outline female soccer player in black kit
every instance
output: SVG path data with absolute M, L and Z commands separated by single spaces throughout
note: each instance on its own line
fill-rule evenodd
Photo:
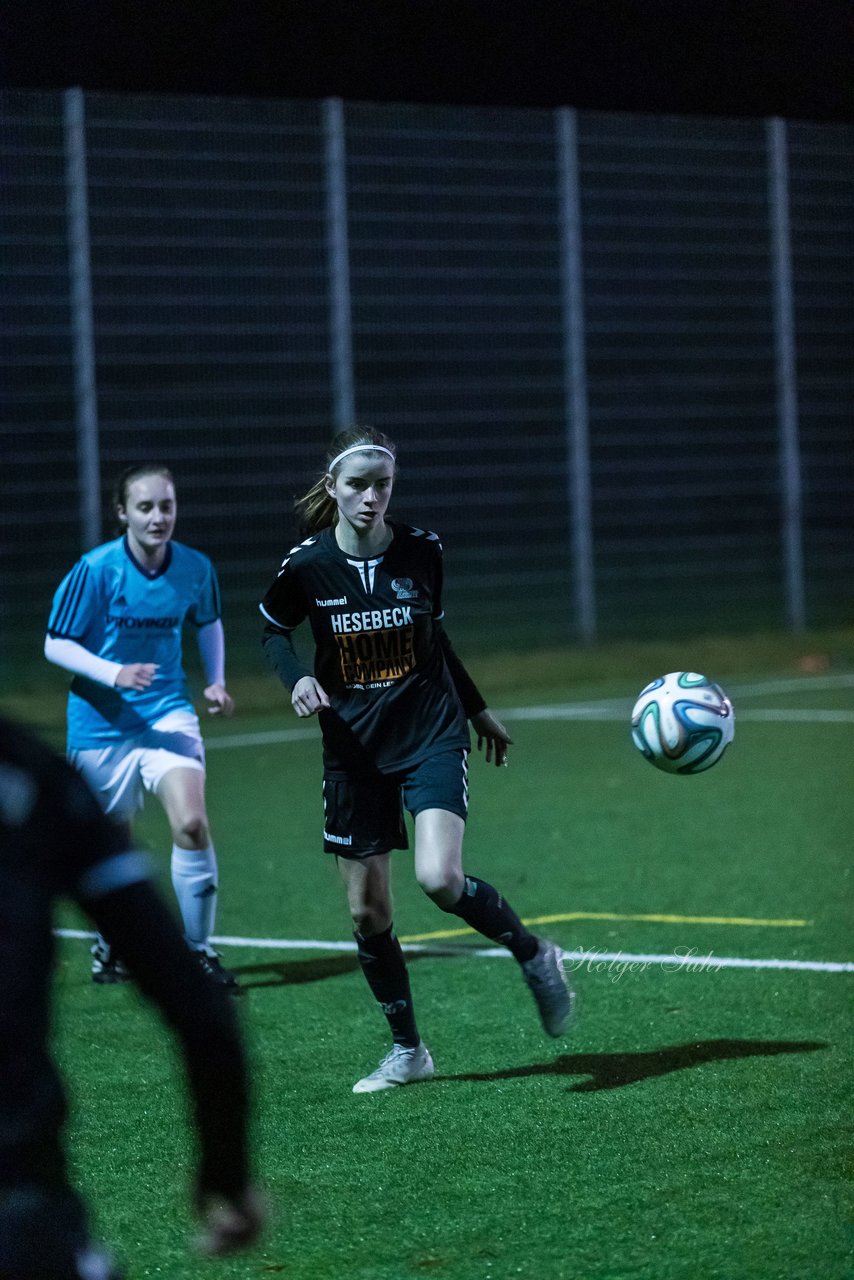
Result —
M 372 1092 L 429 1078 L 435 1067 L 417 1029 L 405 961 L 392 924 L 389 851 L 409 847 L 401 809 L 409 809 L 415 823 L 415 871 L 419 885 L 437 905 L 512 952 L 535 999 L 546 1032 L 561 1036 L 570 1019 L 574 999 L 566 984 L 558 948 L 530 933 L 494 887 L 462 871 L 462 844 L 467 807 L 467 758 L 470 748 L 469 719 L 489 762 L 505 764 L 510 737 L 491 713 L 451 646 L 442 627 L 442 552 L 437 534 L 385 519 L 395 477 L 396 446 L 373 428 L 354 428 L 338 435 L 331 445 L 325 476 L 296 504 L 309 537 L 289 553 L 260 607 L 267 621 L 263 643 L 268 660 L 291 693 L 297 716 L 319 715 L 324 743 L 324 849 L 336 855 L 347 891 L 360 960 L 367 982 L 389 1021 L 394 1045 L 375 1071 L 357 1082 L 353 1092 Z M 308 617 L 316 648 L 314 674 L 299 660 L 290 633 Z

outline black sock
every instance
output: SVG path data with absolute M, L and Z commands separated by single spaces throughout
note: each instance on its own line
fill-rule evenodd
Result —
M 408 972 L 400 944 L 392 926 L 383 932 L 366 937 L 357 931 L 355 935 L 360 964 L 371 991 L 383 1010 L 391 1029 L 394 1042 L 409 1047 L 416 1047 L 420 1040 L 413 1009 Z
M 497 890 L 485 881 L 466 876 L 464 890 L 459 901 L 448 910 L 461 918 L 468 924 L 491 940 L 505 945 L 520 963 L 527 961 L 536 954 L 538 943 L 536 937 L 528 931 L 513 910 L 503 899 Z

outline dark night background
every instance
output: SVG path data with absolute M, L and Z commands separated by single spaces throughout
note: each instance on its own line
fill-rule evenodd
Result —
M 348 100 L 484 104 L 743 116 L 780 115 L 793 119 L 854 120 L 854 4 L 844 0 L 715 0 L 561 0 L 503 3 L 499 0 L 214 0 L 65 1 L 9 0 L 1 9 L 0 76 L 8 88 L 57 88 L 80 84 L 84 89 L 306 99 L 336 95 Z

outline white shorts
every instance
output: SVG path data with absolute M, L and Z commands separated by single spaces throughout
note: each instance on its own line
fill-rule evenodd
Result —
M 198 719 L 194 712 L 178 710 L 164 716 L 143 733 L 129 737 L 109 747 L 77 749 L 69 752 L 69 761 L 82 775 L 95 795 L 103 811 L 114 819 L 127 821 L 144 805 L 144 791 L 155 793 L 163 777 L 174 768 L 188 768 L 205 772 L 204 748 Z

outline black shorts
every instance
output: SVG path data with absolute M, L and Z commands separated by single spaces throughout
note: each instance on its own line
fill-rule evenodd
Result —
M 414 816 L 427 809 L 439 809 L 453 812 L 465 820 L 468 806 L 467 750 L 461 748 L 443 751 L 400 773 L 375 776 L 373 780 L 323 778 L 324 823 L 323 850 L 347 859 L 359 859 L 397 849 L 408 849 L 409 843 L 404 818 L 404 809 Z

